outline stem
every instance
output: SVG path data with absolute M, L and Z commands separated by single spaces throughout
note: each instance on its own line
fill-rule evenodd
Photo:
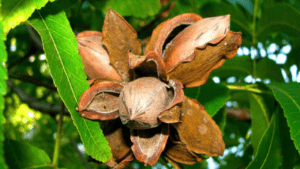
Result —
M 258 0 L 255 0 L 254 12 L 252 24 L 253 25 L 252 34 L 252 45 L 254 51 L 256 44 L 256 20 L 257 10 L 258 4 Z M 254 58 L 253 61 L 253 77 L 256 78 L 256 58 Z
M 252 35 L 252 45 L 255 45 L 256 41 L 256 31 L 255 33 L 256 29 L 255 31 L 256 24 L 256 20 L 257 10 L 258 4 L 258 0 L 255 0 L 254 12 L 252 24 L 253 24 Z
M 61 109 L 60 113 L 58 117 L 59 118 L 58 120 L 58 124 L 56 136 L 54 151 L 53 155 L 53 159 L 52 164 L 55 166 L 57 166 L 58 162 L 59 153 L 60 147 L 60 143 L 62 135 L 62 127 L 63 123 L 64 111 L 65 107 L 63 101 L 61 104 Z
M 79 7 L 77 10 L 77 11 L 74 17 L 74 24 L 71 26 L 74 31 L 74 28 L 76 25 L 77 18 L 79 13 L 80 13 L 82 5 L 85 0 L 81 0 Z
M 168 16 L 169 15 L 169 11 L 172 9 L 175 4 L 173 1 L 172 3 L 170 3 L 168 7 L 159 14 L 156 18 L 151 21 L 146 25 L 139 29 L 137 32 L 138 35 L 145 31 L 146 30 L 154 25 L 155 25 L 156 22 L 163 18 Z
M 53 91 L 57 91 L 56 87 L 44 81 L 42 81 L 42 80 L 35 77 L 24 74 L 17 72 L 13 73 L 9 72 L 9 77 L 12 78 L 20 80 L 26 82 L 33 84 L 37 86 L 42 86 Z M 50 81 L 49 79 L 48 81 Z
M 226 85 L 228 89 L 229 88 L 231 90 L 236 90 L 247 91 L 255 93 L 265 94 L 269 94 L 273 95 L 271 94 L 273 93 L 265 91 L 255 88 L 251 88 L 254 86 L 252 85 L 240 86 L 230 85 Z
M 24 61 L 28 59 L 30 56 L 35 54 L 37 50 L 32 44 L 30 47 L 30 48 L 29 52 L 24 56 L 23 57 L 13 61 L 12 63 L 8 65 L 7 69 L 9 70 L 13 68 L 15 66 L 20 64 Z
M 7 80 L 6 83 L 9 88 L 10 86 L 11 91 L 17 94 L 19 98 L 22 102 L 27 104 L 29 107 L 42 113 L 46 113 L 50 115 L 52 117 L 54 117 L 62 111 L 61 107 L 60 105 L 56 105 L 52 103 L 44 103 L 38 100 L 34 97 L 33 97 L 28 94 L 22 89 L 15 85 L 11 80 Z M 65 113 L 65 115 L 70 115 L 68 111 L 69 110 L 64 109 Z

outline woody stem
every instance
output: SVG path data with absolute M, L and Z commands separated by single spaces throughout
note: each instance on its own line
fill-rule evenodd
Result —
M 60 143 L 62 135 L 62 127 L 63 123 L 64 111 L 65 107 L 63 101 L 61 107 L 62 105 L 61 111 L 58 117 L 58 125 L 57 130 L 55 143 L 53 157 L 52 164 L 55 166 L 59 165 L 58 164 L 58 160 L 60 148 Z

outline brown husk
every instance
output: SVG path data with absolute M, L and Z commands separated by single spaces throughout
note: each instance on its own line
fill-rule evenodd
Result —
M 117 80 L 121 80 L 120 76 L 110 64 L 109 57 L 107 52 L 102 46 L 102 34 L 101 32 L 93 31 L 85 31 L 80 33 L 79 33 L 76 38 L 78 42 L 78 48 L 80 56 L 81 56 L 84 67 L 85 72 L 89 78 L 89 79 L 98 78 L 107 78 Z
M 114 119 L 118 117 L 119 117 L 118 106 L 118 102 L 119 98 L 118 97 L 124 86 L 119 83 L 107 81 L 98 81 L 100 82 L 96 83 L 83 93 L 79 101 L 78 106 L 78 110 L 80 115 L 86 118 L 94 120 L 107 120 Z
M 109 9 L 104 21 L 103 30 L 103 42 L 108 50 L 111 64 L 115 69 L 124 81 L 129 81 L 134 78 L 134 73 L 129 71 L 128 60 L 127 56 L 128 52 L 132 52 L 133 54 L 140 55 L 142 50 L 141 51 L 141 46 L 137 36 L 137 33 L 125 19 L 113 10 Z
M 215 44 L 222 40 L 226 35 L 229 30 L 230 22 L 230 15 L 224 15 L 226 16 L 221 16 L 202 19 L 189 26 L 182 31 L 167 45 L 165 50 L 163 56 L 166 66 L 168 72 L 174 69 L 178 65 L 182 62 L 189 61 L 193 60 L 194 54 L 194 49 L 197 47 L 204 47 L 207 43 Z
M 181 81 L 185 87 L 192 87 L 199 86 L 205 83 L 207 80 L 211 71 L 221 66 L 225 61 L 225 59 L 230 59 L 236 55 L 238 49 L 241 44 L 241 32 L 234 33 L 236 32 L 229 31 L 224 39 L 216 45 L 212 45 L 208 44 L 204 49 L 195 49 L 195 57 L 192 61 L 184 63 L 179 64 L 176 68 L 168 72 L 169 77 L 172 78 L 177 79 Z
M 144 130 L 136 130 L 132 129 L 131 132 L 131 140 L 133 143 L 132 150 L 137 160 L 138 160 L 146 165 L 148 164 L 149 165 L 153 166 L 158 160 L 162 152 L 165 148 L 166 143 L 169 136 L 169 128 L 168 124 L 161 124 L 160 126 L 152 129 Z
M 188 13 L 186 14 L 182 14 L 168 20 L 162 23 L 156 27 L 152 33 L 150 41 L 147 45 L 145 49 L 145 53 L 152 51 L 156 52 L 161 58 L 162 56 L 162 49 L 165 42 L 171 32 L 177 27 L 181 25 L 187 24 L 191 24 L 197 21 L 202 19 L 202 17 L 198 15 L 192 13 Z
M 225 145 L 222 138 L 222 134 L 218 126 L 213 120 L 206 112 L 202 106 L 195 100 L 189 99 L 191 98 L 187 98 L 182 102 L 181 111 L 181 119 L 180 117 L 181 122 L 173 124 L 178 133 L 181 142 L 186 145 L 187 149 L 197 154 L 205 154 L 209 156 L 213 156 L 222 155 L 225 149 Z
M 121 168 L 121 166 L 124 166 L 125 161 L 133 161 L 134 159 L 132 156 L 131 145 L 132 145 L 129 139 L 129 129 L 122 125 L 122 124 L 119 119 L 115 119 L 117 120 L 112 120 L 103 122 L 102 121 L 101 128 L 105 137 L 108 142 L 110 147 L 111 147 L 111 150 L 113 157 L 105 164 L 111 167 L 113 167 L 120 166 L 117 168 Z

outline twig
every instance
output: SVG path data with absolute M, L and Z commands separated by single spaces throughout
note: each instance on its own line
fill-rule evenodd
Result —
M 15 66 L 19 64 L 30 57 L 31 55 L 35 54 L 35 53 L 37 49 L 31 45 L 29 52 L 23 57 L 18 59 L 14 61 L 10 64 L 8 65 L 7 69 L 9 70 Z
M 76 14 L 74 16 L 74 21 L 72 25 L 71 26 L 74 31 L 74 27 L 76 26 L 77 17 L 82 7 L 82 5 L 85 0 L 81 0 L 79 7 L 77 10 Z
M 42 86 L 48 89 L 55 91 L 57 91 L 55 86 L 54 86 L 34 77 L 30 76 L 20 73 L 9 73 L 9 77 L 12 78 L 27 82 L 31 83 L 38 86 Z
M 236 119 L 239 120 L 250 122 L 251 122 L 251 115 L 249 111 L 245 109 L 230 108 L 228 107 L 227 106 L 226 111 L 228 116 Z
M 169 12 L 175 4 L 173 1 L 172 3 L 170 3 L 168 7 L 163 11 L 154 19 L 149 23 L 138 30 L 137 33 L 140 34 L 144 31 L 151 27 L 158 21 L 163 18 L 168 16 L 169 14 Z
M 36 32 L 34 29 L 34 28 L 29 25 L 28 24 L 27 29 L 31 38 L 34 43 L 39 49 L 43 50 L 43 46 L 38 34 Z
M 61 109 L 62 108 L 58 105 L 54 105 L 50 103 L 44 103 L 40 102 L 35 98 L 29 95 L 20 88 L 13 83 L 12 81 L 8 80 L 6 82 L 9 87 L 10 87 L 12 91 L 16 93 L 22 102 L 26 103 L 30 108 L 34 109 L 43 113 L 50 114 L 48 115 L 54 116 L 60 113 Z M 65 115 L 69 115 L 68 111 L 65 108 Z
M 241 90 L 248 91 L 256 93 L 264 94 L 268 94 L 272 95 L 272 92 L 264 91 L 257 88 L 253 88 L 257 85 L 256 84 L 252 85 L 247 85 L 243 86 L 233 85 L 227 85 L 225 86 L 231 90 Z
M 84 164 L 87 169 L 91 169 L 91 168 L 88 163 L 86 159 L 85 159 L 83 155 L 78 148 L 76 143 L 75 142 L 75 141 L 70 138 L 69 139 L 69 140 L 74 148 L 78 154 L 80 158 Z
M 61 110 L 58 117 L 58 125 L 56 135 L 55 144 L 54 148 L 52 164 L 57 167 L 58 163 L 59 154 L 60 150 L 60 143 L 62 136 L 63 121 L 64 115 L 64 111 L 65 107 L 63 101 L 61 104 Z

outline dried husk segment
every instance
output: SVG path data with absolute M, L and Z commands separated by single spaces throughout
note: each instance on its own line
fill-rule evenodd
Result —
M 167 123 L 176 123 L 180 121 L 180 117 L 181 111 L 179 107 L 177 106 L 176 105 L 182 102 L 185 98 L 185 97 L 182 84 L 179 80 L 173 79 L 169 81 L 169 87 L 173 89 L 174 91 L 174 93 L 171 98 L 172 98 L 172 100 L 166 108 L 160 113 L 158 117 L 160 121 Z
M 98 78 L 107 78 L 117 80 L 121 80 L 120 76 L 110 64 L 109 57 L 107 52 L 102 46 L 102 33 L 97 31 L 86 31 L 79 33 L 76 37 L 76 38 L 78 42 L 78 48 L 80 56 L 81 56 L 84 67 L 84 70 L 87 75 L 89 79 Z
M 149 165 L 153 166 L 158 160 L 162 152 L 165 148 L 166 143 L 169 136 L 169 128 L 168 124 L 161 124 L 160 126 L 152 129 L 144 130 L 131 130 L 131 140 L 133 143 L 132 150 L 137 160 L 138 160 L 146 165 L 148 164 Z
M 168 79 L 167 75 L 164 61 L 161 58 L 157 53 L 153 51 L 149 51 L 145 56 L 136 55 L 130 52 L 128 53 L 129 65 L 130 69 L 135 69 L 136 73 L 140 76 L 144 77 L 146 76 L 157 77 L 161 79 L 162 80 L 167 81 Z
M 164 22 L 157 26 L 154 30 L 151 36 L 151 38 L 145 49 L 145 53 L 148 53 L 149 51 L 153 51 L 157 53 L 157 55 L 161 56 L 162 58 L 162 49 L 165 42 L 171 32 L 177 27 L 181 25 L 190 24 L 191 24 L 202 19 L 202 17 L 198 15 L 192 13 L 189 13 L 185 14 L 179 15 Z
M 137 33 L 125 19 L 113 10 L 109 9 L 104 21 L 103 30 L 103 44 L 107 47 L 109 54 L 110 62 L 117 72 L 121 77 L 123 81 L 129 81 L 133 79 L 133 72 L 130 71 L 128 64 L 128 52 L 131 52 L 136 55 L 140 55 L 142 50 L 141 51 L 141 46 L 137 36 Z
M 116 167 L 120 168 L 122 164 L 123 163 L 124 163 L 130 159 L 134 160 L 134 158 L 132 158 L 133 152 L 132 154 L 131 147 L 132 143 L 130 141 L 129 136 L 130 132 L 129 129 L 122 125 L 120 119 L 114 119 L 116 120 L 111 120 L 102 122 L 101 124 L 101 128 L 108 142 L 110 147 L 111 147 L 111 150 L 113 157 L 105 164 L 111 167 Z M 124 162 L 124 159 L 128 159 L 126 160 Z
M 78 110 L 80 115 L 86 118 L 94 120 L 107 120 L 114 119 L 118 117 L 119 117 L 118 108 L 118 97 L 123 88 L 123 85 L 119 83 L 115 82 L 107 81 L 99 81 L 93 85 L 87 90 L 83 93 L 79 101 L 78 106 Z
M 208 43 L 215 44 L 222 40 L 226 35 L 230 28 L 230 15 L 226 15 L 224 16 L 205 18 L 200 20 L 189 26 L 179 33 L 167 46 L 164 52 L 163 56 L 166 66 L 168 72 L 174 69 L 176 66 L 185 61 L 192 61 L 195 55 L 193 50 L 197 47 L 205 47 Z
M 189 62 L 179 64 L 176 68 L 168 72 L 168 76 L 171 78 L 177 79 L 181 81 L 185 87 L 192 87 L 199 86 L 205 83 L 207 80 L 211 71 L 219 67 L 224 63 L 226 59 L 230 59 L 236 55 L 238 49 L 241 44 L 241 32 L 235 32 L 229 31 L 226 36 L 222 41 L 215 45 L 208 44 L 205 48 L 201 49 L 195 49 L 195 56 L 193 60 Z
M 195 100 L 187 98 L 182 102 L 181 111 L 181 119 L 180 117 L 181 122 L 173 124 L 178 133 L 181 142 L 185 144 L 187 149 L 197 154 L 205 154 L 209 156 L 213 156 L 222 155 L 225 149 L 225 145 L 222 138 L 222 134 L 218 126 L 213 120 L 206 112 L 202 106 Z
M 203 157 L 201 155 L 197 155 L 192 152 L 188 150 L 184 144 L 180 142 L 172 143 L 170 141 L 169 145 L 167 145 L 168 147 L 164 153 L 165 155 L 176 162 L 183 163 L 183 164 L 187 164 L 191 165 L 197 162 L 201 162 L 203 161 Z

